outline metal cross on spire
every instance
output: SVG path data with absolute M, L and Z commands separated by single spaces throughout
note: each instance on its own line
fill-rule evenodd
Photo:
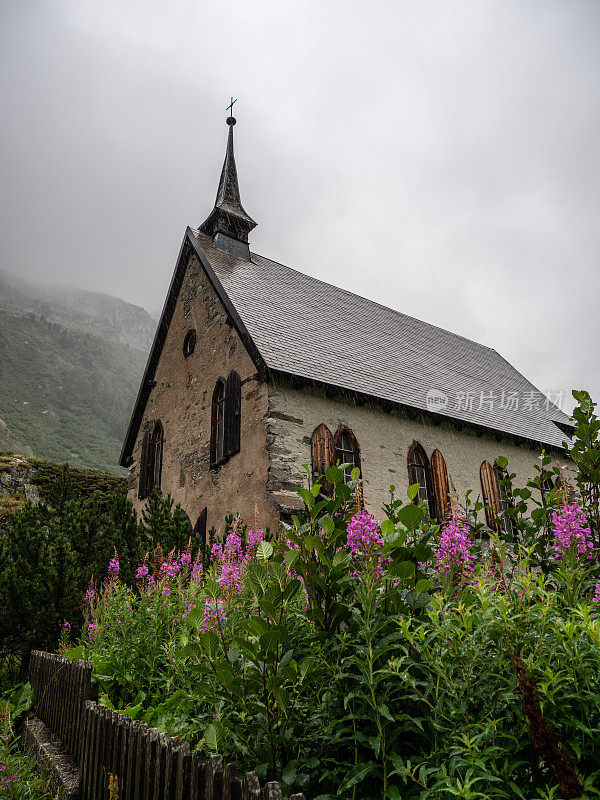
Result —
M 232 96 L 230 99 L 231 101 L 229 105 L 229 106 L 225 109 L 229 111 L 229 116 L 227 120 L 227 121 L 229 125 L 229 120 L 234 120 L 232 112 L 233 106 L 236 101 L 237 103 L 237 97 L 235 100 Z M 235 121 L 232 123 L 235 124 Z

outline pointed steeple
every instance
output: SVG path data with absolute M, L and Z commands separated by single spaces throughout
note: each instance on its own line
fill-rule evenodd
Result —
M 200 231 L 212 237 L 218 248 L 237 256 L 250 260 L 248 241 L 248 234 L 257 224 L 246 212 L 241 203 L 234 153 L 233 136 L 233 127 L 236 123 L 235 117 L 229 116 L 226 121 L 229 129 L 227 148 L 214 208 L 206 220 L 200 227 Z

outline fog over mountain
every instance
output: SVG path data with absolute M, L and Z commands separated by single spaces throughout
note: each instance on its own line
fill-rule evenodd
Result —
M 117 470 L 119 454 L 156 325 L 155 320 L 142 308 L 108 295 L 69 287 L 36 285 L 0 270 L 0 449 L 47 458 L 77 466 Z
M 109 295 L 66 286 L 57 286 L 32 283 L 0 269 L 0 308 L 9 312 L 30 313 L 68 328 L 73 328 L 93 333 L 105 338 L 126 343 L 147 353 L 151 345 L 157 321 L 144 309 Z

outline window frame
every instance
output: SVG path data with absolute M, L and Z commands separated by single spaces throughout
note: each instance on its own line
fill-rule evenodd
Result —
M 197 335 L 195 329 L 189 329 L 185 335 L 182 348 L 183 352 L 184 358 L 189 358 L 194 352 L 197 340 Z
M 407 455 L 407 465 L 409 485 L 419 483 L 419 491 L 413 501 L 416 505 L 422 500 L 427 503 L 430 518 L 434 520 L 437 516 L 437 505 L 435 493 L 435 489 L 432 478 L 431 465 L 424 448 L 418 441 L 414 440 L 409 449 Z M 416 476 L 416 470 L 423 470 L 425 479 L 424 483 Z M 415 457 L 417 453 L 422 459 L 423 463 L 416 462 Z M 421 496 L 424 489 L 425 497 Z
M 356 437 L 352 430 L 346 425 L 340 425 L 337 430 L 333 438 L 333 458 L 335 464 L 342 463 L 353 464 L 344 470 L 344 482 L 348 484 L 351 479 L 351 473 L 355 466 L 361 471 L 361 479 L 362 477 L 362 469 L 360 451 L 360 447 Z M 351 449 L 342 449 L 337 443 L 344 437 L 346 437 Z M 352 456 L 352 461 L 339 457 L 338 452 L 349 454 Z

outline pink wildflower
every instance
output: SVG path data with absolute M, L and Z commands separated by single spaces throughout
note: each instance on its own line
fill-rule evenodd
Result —
M 176 561 L 164 561 L 161 567 L 161 572 L 166 579 L 169 580 L 177 577 L 181 571 L 182 565 Z
M 597 582 L 595 586 L 595 593 L 592 599 L 593 604 L 594 603 L 600 603 L 600 582 Z
M 557 510 L 552 513 L 552 522 L 554 529 L 554 539 L 553 544 L 556 560 L 562 560 L 568 552 L 574 553 L 576 559 L 581 556 L 591 558 L 593 546 L 591 539 L 591 532 L 586 520 L 585 513 L 576 500 L 567 501 Z
M 183 552 L 180 557 L 180 565 L 181 569 L 187 569 L 191 566 L 192 560 L 192 555 L 188 552 Z
M 152 582 L 154 580 L 150 574 L 149 568 L 146 563 L 142 563 L 138 568 L 136 574 L 136 581 L 143 584 Z
M 215 630 L 217 627 L 217 622 L 223 624 L 225 617 L 223 604 L 220 599 L 214 600 L 206 599 L 204 608 L 203 623 L 200 630 L 204 631 Z
M 95 599 L 95 588 L 93 579 L 93 575 L 92 577 L 85 595 L 85 603 L 91 604 Z
M 71 627 L 70 623 L 66 620 L 65 619 L 61 625 L 62 630 L 68 635 L 71 631 Z
M 384 542 L 374 518 L 369 512 L 362 510 L 350 519 L 347 525 L 347 543 L 351 559 L 355 567 L 354 576 L 358 576 L 360 571 L 371 569 L 378 578 L 383 574 L 382 555 Z
M 475 558 L 471 551 L 471 542 L 468 529 L 465 523 L 457 519 L 450 519 L 443 526 L 437 551 L 435 555 L 435 562 L 438 575 L 442 578 L 448 577 L 466 585 L 474 584 Z
M 201 582 L 203 575 L 203 566 L 202 561 L 198 559 L 194 564 L 192 568 L 190 579 L 197 584 Z
M 246 552 L 243 560 L 246 564 L 255 558 L 259 543 L 264 540 L 264 532 L 261 528 L 256 530 L 250 530 L 247 537 Z
M 242 584 L 239 566 L 234 564 L 224 564 L 221 568 L 220 573 L 215 577 L 224 594 L 228 594 L 241 592 Z
M 119 575 L 120 566 L 118 558 L 115 552 L 115 556 L 110 560 L 108 568 L 108 574 L 109 578 L 115 578 Z
M 97 633 L 98 631 L 98 627 L 97 623 L 93 622 L 92 622 L 88 624 L 88 626 L 87 631 L 90 638 L 94 637 Z

